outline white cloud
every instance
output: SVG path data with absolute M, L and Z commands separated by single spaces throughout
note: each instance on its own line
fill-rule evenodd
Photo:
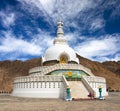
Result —
M 40 55 L 41 51 L 41 47 L 31 42 L 26 41 L 19 38 L 15 38 L 14 35 L 9 32 L 5 32 L 4 34 L 5 34 L 4 38 L 1 38 L 0 41 L 0 52 L 3 53 L 9 53 L 14 52 L 12 53 L 17 52 L 22 54 L 35 55 Z
M 120 61 L 120 53 L 119 53 L 118 54 L 117 53 L 113 59 L 112 57 L 112 61 Z
M 15 35 L 11 34 L 13 33 L 9 31 L 7 32 L 3 32 L 3 37 L 0 38 L 0 57 L 1 61 L 3 59 L 16 60 L 14 59 L 21 60 L 26 60 L 30 57 L 28 56 L 39 56 L 43 55 L 43 54 L 46 49 L 47 48 L 52 45 L 52 37 L 50 36 L 46 33 L 46 34 L 43 32 L 39 32 L 39 34 L 35 35 L 34 35 L 32 39 L 28 41 L 23 39 L 23 37 L 17 37 L 16 39 Z
M 96 30 L 102 28 L 105 24 L 103 19 L 101 18 L 102 19 L 98 18 L 96 19 L 94 19 L 91 24 L 90 29 L 91 30 Z
M 58 0 L 60 1 L 56 0 L 48 0 L 50 1 L 46 0 L 39 0 L 43 7 L 46 12 L 55 19 L 55 17 L 59 18 L 60 17 L 64 18 L 63 19 L 76 16 L 78 13 L 86 8 L 91 6 L 92 1 L 86 0 L 75 0 L 77 1 L 71 0 Z M 55 13 L 56 12 L 58 13 Z
M 120 39 L 119 41 L 118 37 L 120 35 L 105 35 L 105 37 L 99 37 L 102 39 L 90 39 L 86 37 L 82 36 L 79 37 L 81 29 L 84 28 L 83 30 L 88 28 L 91 31 L 95 31 L 98 29 L 103 28 L 105 24 L 104 22 L 105 22 L 103 18 L 103 13 L 100 13 L 102 9 L 103 7 L 103 12 L 106 7 L 109 7 L 106 3 L 101 6 L 100 5 L 101 9 L 97 10 L 96 14 L 96 9 L 93 8 L 95 7 L 99 7 L 99 3 L 103 3 L 103 0 L 97 0 L 97 2 L 94 2 L 94 0 L 17 0 L 20 1 L 23 5 L 23 10 L 26 9 L 37 18 L 38 16 L 42 16 L 44 20 L 45 20 L 54 27 L 53 21 L 56 25 L 57 20 L 61 17 L 65 23 L 65 26 L 69 27 L 69 26 L 73 27 L 78 30 L 73 33 L 69 33 L 65 35 L 66 37 L 69 41 L 70 45 L 78 51 L 80 55 L 91 59 L 100 61 L 112 59 L 110 60 L 118 60 L 120 56 L 119 55 L 119 54 L 114 54 L 119 50 Z M 47 47 L 51 46 L 52 44 L 53 39 L 48 33 L 44 31 L 39 30 L 41 31 L 36 35 L 32 35 L 32 34 L 33 33 L 28 30 L 29 35 L 32 36 L 29 41 L 25 40 L 21 37 L 16 37 L 10 32 L 5 32 L 3 38 L 0 38 L 0 53 L 5 53 L 9 54 L 12 53 L 9 58 L 12 59 L 22 59 L 22 58 L 17 57 L 19 53 L 21 56 L 22 54 L 27 55 L 42 55 Z M 3 25 L 6 27 L 13 25 L 16 19 L 16 17 L 15 13 L 10 13 L 0 12 L 0 17 L 1 15 Z M 106 56 L 115 55 L 115 56 L 110 58 Z M 85 41 L 79 44 L 77 43 L 80 41 Z M 23 56 L 23 61 L 27 58 Z M 91 10 L 92 8 L 92 12 L 88 11 L 89 9 Z M 82 24 L 82 26 L 79 25 Z M 53 23 L 51 20 L 52 19 Z
M 120 41 L 119 39 L 120 35 L 107 35 L 103 38 L 102 36 L 101 39 L 95 39 L 89 40 L 89 39 L 82 43 L 76 46 L 75 49 L 80 55 L 86 57 L 90 59 L 95 60 L 101 61 L 106 60 L 109 58 L 110 59 L 109 55 L 110 56 L 112 56 L 118 52 L 120 48 L 119 49 Z M 114 58 L 118 59 L 116 58 L 120 56 L 118 56 Z
M 45 33 L 40 31 L 38 35 L 34 35 L 32 39 L 29 41 L 25 40 L 21 37 L 17 38 L 10 32 L 4 32 L 4 37 L 0 38 L 0 51 L 2 58 L 7 54 L 8 55 L 6 59 L 13 60 L 17 59 L 26 60 L 28 59 L 26 56 L 20 57 L 22 55 L 26 55 L 39 56 L 44 54 L 45 49 L 52 45 L 53 39 L 48 33 Z M 85 41 L 79 44 L 75 36 L 79 36 L 76 34 L 69 34 L 65 36 L 69 41 L 69 42 L 74 44 L 73 48 L 77 51 L 78 55 L 79 53 L 80 55 L 90 59 L 99 61 L 114 60 L 120 60 L 120 54 L 118 53 L 119 49 L 120 40 L 119 39 L 120 35 L 109 35 L 101 36 L 100 39 L 91 38 L 87 38 L 86 42 L 85 39 L 87 37 L 80 36 L 82 37 L 78 38 Z M 77 43 L 73 43 L 73 41 L 75 42 Z M 113 56 L 112 57 L 108 57 L 111 56 Z M 114 56 L 111 55 L 116 55 Z
M 59 0 L 22 0 L 18 0 L 23 4 L 23 8 L 29 9 L 28 10 L 29 12 L 33 14 L 37 12 L 38 14 L 34 15 L 37 16 L 43 16 L 45 21 L 47 21 L 51 26 L 52 28 L 53 24 L 52 23 L 56 24 L 59 19 L 62 18 L 63 22 L 65 23 L 65 27 L 63 28 L 70 27 L 68 26 L 73 27 L 80 32 L 83 30 L 89 29 L 91 31 L 97 30 L 98 29 L 103 28 L 104 24 L 104 21 L 103 16 L 101 13 L 100 16 L 96 16 L 96 12 L 94 11 L 89 11 L 90 9 L 94 10 L 95 7 L 99 7 L 100 3 L 102 2 L 101 0 L 97 0 L 97 2 L 96 2 L 93 0 Z M 81 24 L 79 23 L 82 23 L 82 27 L 78 26 Z M 98 10 L 99 13 L 102 10 Z M 51 22 L 52 21 L 54 22 Z
M 39 32 L 39 34 L 33 36 L 31 42 L 36 43 L 34 44 L 39 44 L 42 49 L 41 55 L 42 54 L 43 54 L 46 48 L 50 47 L 53 43 L 53 38 L 46 32 Z
M 1 10 L 0 15 L 2 19 L 2 22 L 5 27 L 10 27 L 8 26 L 14 25 L 15 18 L 15 14 L 13 13 L 9 13 L 2 11 Z
M 120 2 L 119 4 L 120 1 L 118 0 L 108 0 L 104 2 L 104 4 L 103 8 L 105 8 L 109 11 L 110 11 L 109 15 L 109 19 L 117 19 L 115 18 L 120 17 L 120 13 L 119 15 L 120 9 Z
M 56 0 L 29 0 L 31 1 L 27 0 L 22 0 L 24 1 L 18 0 L 24 4 L 25 3 L 29 4 L 31 7 L 32 9 L 35 6 L 39 8 L 41 11 L 42 9 L 42 11 L 46 17 L 47 19 L 48 15 L 49 15 L 53 20 L 54 21 L 56 22 L 59 18 L 62 18 L 64 22 L 65 21 L 66 21 L 71 18 L 72 19 L 78 15 L 78 13 L 79 13 L 84 10 L 88 8 L 93 7 L 95 3 L 93 0 L 89 1 L 91 0 L 75 0 L 77 1 L 71 0 L 58 0 L 60 1 Z M 30 13 L 33 13 L 34 10 L 30 10 L 33 11 Z M 47 16 L 46 13 L 48 14 Z
M 76 32 L 73 33 L 68 33 L 64 35 L 68 42 L 70 46 L 74 48 L 75 45 L 76 47 L 75 43 L 76 44 L 80 41 L 86 40 L 86 37 L 81 35 L 80 37 L 80 34 L 79 34 Z
M 96 60 L 101 62 L 108 61 L 120 61 L 120 54 L 116 54 L 115 56 L 111 57 L 103 56 L 99 56 L 95 59 L 93 59 L 93 60 L 97 61 Z
M 56 1 L 57 0 L 39 0 L 40 3 L 43 7 L 46 12 L 50 14 L 53 14 L 54 8 Z

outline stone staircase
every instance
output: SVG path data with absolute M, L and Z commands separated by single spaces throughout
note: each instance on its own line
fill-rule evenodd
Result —
M 88 91 L 85 87 L 81 81 L 68 81 L 69 85 L 71 89 L 71 98 L 76 99 L 90 99 L 88 96 L 89 92 Z

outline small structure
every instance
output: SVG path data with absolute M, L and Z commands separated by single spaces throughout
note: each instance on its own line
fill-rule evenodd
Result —
M 70 87 L 68 86 L 67 85 L 66 91 L 67 95 L 66 100 L 68 101 L 72 100 L 71 95 Z
M 102 87 L 100 86 L 98 87 L 99 93 L 99 99 L 103 99 L 102 92 Z
M 10 92 L 4 90 L 0 90 L 0 96 L 5 96 L 10 95 Z
M 102 85 L 102 95 L 107 97 L 108 93 L 106 91 L 106 82 L 105 78 L 101 77 L 94 76 L 94 75 L 91 71 L 91 70 L 80 64 L 76 54 L 74 50 L 67 44 L 67 40 L 64 36 L 63 28 L 62 30 L 63 25 L 62 21 L 59 21 L 57 25 L 58 25 L 57 36 L 54 40 L 53 42 L 53 46 L 47 49 L 45 53 L 42 58 L 42 66 L 35 67 L 29 70 L 29 76 L 24 76 L 15 78 L 13 88 L 12 96 L 25 97 L 47 98 L 62 98 L 66 99 L 69 95 L 69 99 L 72 98 L 88 99 L 91 98 L 87 96 L 91 93 L 95 98 L 99 98 L 98 86 Z M 68 92 L 67 86 L 70 86 L 69 93 L 68 95 Z

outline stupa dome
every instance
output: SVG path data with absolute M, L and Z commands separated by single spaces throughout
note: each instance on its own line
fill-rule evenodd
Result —
M 55 62 L 66 63 L 79 63 L 79 61 L 74 50 L 70 47 L 69 46 L 67 43 L 67 41 L 64 37 L 64 33 L 62 28 L 63 24 L 60 20 L 58 23 L 57 37 L 56 37 L 53 42 L 53 46 L 52 46 L 46 50 L 46 51 L 43 57 L 42 58 L 42 63 L 45 64 L 43 63 L 48 63 L 49 61 L 49 63 L 53 61 Z
M 69 45 L 65 45 L 61 44 L 63 45 L 59 44 L 55 44 L 55 45 L 47 49 L 43 58 L 44 58 L 43 62 L 48 61 L 55 60 L 60 61 L 60 57 L 62 57 L 62 56 L 66 57 L 67 61 L 70 62 L 68 61 L 73 61 L 77 63 L 79 63 L 77 57 L 76 59 L 76 54 L 73 49 L 68 46 Z

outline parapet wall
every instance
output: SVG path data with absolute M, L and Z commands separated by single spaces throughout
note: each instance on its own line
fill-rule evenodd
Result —
M 94 91 L 95 94 L 94 95 L 97 99 L 99 96 L 99 87 L 103 88 L 102 89 L 102 94 L 103 96 L 107 96 L 108 94 L 108 92 L 106 90 L 106 82 L 105 78 L 101 77 L 96 77 L 98 76 L 93 77 L 89 76 L 83 76 L 82 79 L 83 82 L 87 88 L 88 89 L 92 90 L 91 89 L 93 90 L 91 93 Z
M 38 76 L 40 77 L 34 76 L 29 77 L 24 76 L 26 77 L 20 77 L 15 79 L 14 84 L 14 88 L 12 89 L 14 89 L 12 94 L 13 96 L 26 97 L 35 97 L 39 98 L 37 97 L 44 98 L 64 98 L 64 91 L 65 89 L 63 81 L 63 77 L 61 76 Z
M 88 74 L 88 75 L 93 76 L 94 76 L 90 69 L 87 68 L 82 65 L 78 64 L 55 64 L 57 65 L 49 66 L 42 66 L 41 68 L 41 66 L 30 69 L 29 72 L 30 75 L 41 75 L 42 76 L 47 74 L 55 70 L 65 69 L 69 69 L 73 70 L 74 69 L 78 70 L 82 70 Z

